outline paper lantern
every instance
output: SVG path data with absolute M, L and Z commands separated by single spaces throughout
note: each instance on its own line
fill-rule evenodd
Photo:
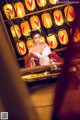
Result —
M 20 24 L 22 33 L 24 36 L 29 36 L 31 31 L 30 26 L 28 21 L 24 21 L 26 22 L 23 22 Z
M 13 37 L 14 38 L 18 38 L 18 40 L 21 36 L 21 32 L 20 29 L 18 25 L 15 24 L 11 26 L 10 29 L 11 33 Z
M 45 39 L 42 35 L 41 38 L 41 43 L 45 43 Z
M 41 29 L 41 26 L 40 21 L 38 17 L 39 16 L 32 16 L 31 18 L 30 16 L 30 21 L 32 29 L 34 30 L 39 29 L 37 30 Z
M 6 6 L 5 4 L 3 8 L 6 18 L 9 19 L 13 19 L 15 17 L 15 13 L 12 5 L 10 4 L 6 4 Z
M 54 5 L 55 4 L 59 1 L 57 0 L 49 0 L 50 4 Z
M 55 10 L 53 13 L 54 21 L 57 26 L 61 26 L 64 22 L 63 16 L 61 10 Z
M 80 29 L 78 28 L 76 28 L 73 36 L 73 41 L 76 42 L 80 42 Z
M 49 47 L 50 45 L 50 48 L 54 49 L 58 47 L 58 43 L 55 35 L 54 34 L 50 34 L 47 36 L 47 40 Z
M 44 13 L 41 15 L 42 21 L 42 22 L 45 28 L 51 28 L 52 26 L 52 21 L 51 17 L 49 13 Z
M 33 11 L 36 7 L 36 5 L 35 0 L 25 0 L 26 7 L 29 11 Z
M 59 40 L 62 45 L 67 45 L 69 41 L 67 31 L 64 29 L 60 29 L 58 32 L 58 36 Z
M 47 2 L 46 0 L 36 0 L 39 7 L 45 7 L 46 6 Z
M 18 2 L 14 4 L 14 9 L 15 7 L 16 14 L 18 18 L 23 18 L 25 15 L 25 10 L 22 2 Z
M 17 42 L 16 43 L 17 52 L 21 55 L 25 55 L 27 51 L 25 44 L 23 41 L 20 40 Z
M 28 50 L 32 47 L 33 47 L 33 43 L 34 45 L 33 40 L 32 38 L 28 38 L 28 40 L 26 42 Z
M 71 6 L 66 6 L 64 9 L 64 13 L 66 18 L 68 22 L 73 22 L 75 19 L 75 12 L 73 7 Z

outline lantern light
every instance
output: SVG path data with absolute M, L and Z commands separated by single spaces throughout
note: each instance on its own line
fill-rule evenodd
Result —
M 20 24 L 22 33 L 24 36 L 29 36 L 31 31 L 30 26 L 28 21 L 24 21 L 26 22 L 23 22 Z
M 15 13 L 12 5 L 10 4 L 5 4 L 3 8 L 5 15 L 7 19 L 13 19 L 15 17 Z
M 25 15 L 25 10 L 22 2 L 18 2 L 14 4 L 14 9 L 15 7 L 16 14 L 18 18 L 23 18 Z
M 78 28 L 76 28 L 73 36 L 73 41 L 76 42 L 80 42 L 80 29 Z
M 25 0 L 26 8 L 30 11 L 31 11 L 35 10 L 36 6 L 35 0 Z
M 30 23 L 33 30 L 39 29 L 37 30 L 41 29 L 41 26 L 40 21 L 38 17 L 38 16 L 35 15 L 35 16 L 30 17 Z
M 61 10 L 55 10 L 53 13 L 54 20 L 56 25 L 59 26 L 63 25 L 64 21 L 63 16 Z
M 36 0 L 39 7 L 45 7 L 47 3 L 47 0 Z
M 73 6 L 66 6 L 64 9 L 64 13 L 66 18 L 68 22 L 73 22 L 75 19 L 75 12 Z
M 41 37 L 41 41 L 39 42 L 44 43 L 45 43 L 45 39 L 42 35 Z
M 27 51 L 25 43 L 22 41 L 20 40 L 17 42 L 16 43 L 17 52 L 21 55 L 25 55 Z
M 33 40 L 32 38 L 28 38 L 26 42 L 28 50 L 32 47 L 33 47 L 33 43 L 34 45 Z
M 50 34 L 47 36 L 47 40 L 49 47 L 50 45 L 50 48 L 54 49 L 58 47 L 58 44 L 55 34 Z
M 13 37 L 14 38 L 18 38 L 18 40 L 21 36 L 21 32 L 20 29 L 18 25 L 15 24 L 11 26 L 10 29 L 11 33 Z
M 50 4 L 54 5 L 55 4 L 60 0 L 49 0 Z
M 52 21 L 51 17 L 49 13 L 44 13 L 41 15 L 42 21 L 42 22 L 45 28 L 51 28 L 52 26 Z
M 66 30 L 64 29 L 60 29 L 58 32 L 58 36 L 59 40 L 62 45 L 67 45 L 69 41 L 68 36 L 68 34 Z

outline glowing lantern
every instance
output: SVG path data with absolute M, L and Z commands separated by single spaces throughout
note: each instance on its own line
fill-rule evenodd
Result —
M 16 42 L 16 46 L 17 50 L 20 55 L 25 55 L 27 51 L 26 48 L 25 43 L 23 41 L 19 40 L 20 41 Z
M 21 37 L 21 33 L 20 29 L 18 25 L 12 25 L 10 28 L 11 33 L 13 37 L 14 38 L 18 38 L 18 39 Z
M 35 0 L 25 0 L 26 7 L 29 11 L 33 11 L 36 7 Z
M 33 47 L 33 43 L 34 45 L 33 40 L 32 38 L 28 38 L 28 40 L 26 42 L 28 50 L 32 47 Z
M 7 4 L 5 5 L 4 5 L 3 9 L 7 19 L 13 19 L 15 17 L 15 13 L 12 5 L 11 4 Z
M 45 43 L 45 39 L 42 35 L 41 38 L 41 43 Z
M 46 6 L 47 2 L 46 0 L 36 0 L 39 7 L 45 7 Z
M 41 28 L 40 21 L 38 17 L 39 16 L 32 16 L 30 19 L 31 26 L 33 30 L 39 29 L 38 30 Z
M 17 16 L 17 17 L 21 18 L 25 16 L 25 10 L 23 5 L 22 2 L 17 2 L 17 4 L 16 2 L 14 6 Z
M 54 5 L 55 4 L 59 1 L 57 0 L 49 0 L 50 4 Z
M 64 9 L 64 13 L 66 18 L 68 22 L 71 22 L 75 20 L 75 12 L 73 7 L 71 6 L 66 6 Z
M 25 36 L 29 36 L 31 31 L 30 26 L 28 21 L 24 21 L 26 22 L 22 22 L 21 25 L 21 30 L 23 35 Z
M 80 42 L 80 29 L 78 28 L 76 28 L 73 38 L 73 41 L 76 42 Z
M 60 26 L 64 23 L 63 16 L 61 10 L 57 10 L 53 12 L 53 14 L 54 20 L 56 25 Z
M 41 17 L 42 18 L 42 22 L 45 28 L 51 28 L 52 26 L 52 21 L 51 17 L 49 13 L 43 13 Z
M 58 37 L 61 44 L 64 45 L 68 44 L 69 41 L 67 31 L 64 29 L 60 29 L 58 32 Z
M 49 34 L 47 37 L 47 41 L 50 47 L 50 48 L 54 49 L 58 47 L 58 43 L 55 35 L 53 34 Z

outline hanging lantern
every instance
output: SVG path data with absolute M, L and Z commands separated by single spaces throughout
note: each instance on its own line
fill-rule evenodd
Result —
M 45 28 L 51 28 L 52 26 L 52 21 L 51 17 L 49 13 L 44 13 L 41 15 L 42 21 L 42 22 Z
M 26 22 L 23 22 L 20 24 L 22 33 L 24 36 L 29 36 L 31 31 L 30 26 L 28 21 L 24 21 Z
M 10 28 L 11 33 L 13 37 L 14 38 L 18 38 L 18 39 L 21 37 L 21 33 L 20 29 L 18 25 L 12 25 Z
M 6 4 L 6 6 L 5 4 L 3 8 L 6 18 L 9 19 L 13 19 L 15 17 L 15 13 L 12 5 L 10 4 Z
M 42 35 L 41 37 L 41 41 L 39 42 L 44 43 L 45 43 L 45 39 Z
M 21 18 L 25 16 L 25 10 L 22 2 L 18 2 L 14 4 L 14 7 L 18 18 Z
M 64 9 L 64 13 L 66 18 L 68 22 L 73 22 L 75 19 L 75 12 L 73 7 L 71 6 L 66 6 Z
M 28 40 L 26 42 L 28 50 L 32 47 L 33 47 L 33 39 L 32 38 L 28 38 Z
M 58 47 L 58 43 L 56 38 L 54 34 L 49 34 L 47 37 L 47 41 L 50 47 L 50 48 L 54 49 Z
M 39 7 L 45 7 L 46 6 L 47 2 L 46 0 L 36 0 Z
M 40 21 L 38 17 L 39 16 L 32 16 L 30 19 L 31 26 L 33 30 L 39 29 L 37 30 L 41 29 L 41 26 Z
M 76 28 L 73 36 L 73 41 L 76 42 L 80 42 L 80 29 L 78 28 Z
M 57 0 L 49 0 L 50 4 L 54 5 L 55 4 L 59 1 Z
M 36 7 L 36 5 L 35 0 L 25 0 L 26 7 L 29 11 L 33 11 Z
M 56 25 L 60 26 L 64 23 L 63 16 L 61 10 L 57 10 L 53 12 L 53 14 L 54 20 Z
M 26 48 L 25 43 L 22 41 L 20 40 L 17 42 L 16 43 L 17 52 L 21 55 L 25 55 L 27 51 Z
M 62 45 L 67 45 L 69 41 L 67 31 L 64 29 L 60 29 L 58 32 L 58 36 L 59 40 Z

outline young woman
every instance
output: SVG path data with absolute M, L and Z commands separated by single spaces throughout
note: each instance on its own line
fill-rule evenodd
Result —
M 28 55 L 25 57 L 25 67 L 37 66 L 41 65 L 40 66 L 46 65 L 53 64 L 56 62 L 58 62 L 62 61 L 61 57 L 60 57 L 54 52 L 52 52 L 50 48 L 46 42 L 44 43 L 41 42 L 41 34 L 39 30 L 35 30 L 37 31 L 33 31 L 31 32 L 31 36 L 32 38 L 34 43 L 33 47 L 30 48 L 29 51 Z

